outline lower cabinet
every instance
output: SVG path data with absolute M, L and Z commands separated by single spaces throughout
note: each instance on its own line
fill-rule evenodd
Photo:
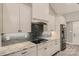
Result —
M 58 51 L 60 50 L 60 41 L 56 39 L 57 40 L 53 40 L 45 42 L 38 44 L 35 46 L 33 46 L 29 48 L 25 48 L 19 51 L 8 54 L 4 55 L 7 56 L 50 56 L 54 54 Z
M 36 45 L 35 47 L 25 48 L 19 51 L 8 54 L 4 55 L 7 56 L 36 56 Z
M 61 49 L 60 48 L 59 42 L 60 44 L 59 40 L 52 40 L 52 41 L 44 43 L 45 44 L 39 44 L 38 47 L 38 56 L 50 56 L 54 54 Z
M 38 49 L 38 56 L 45 56 L 46 53 L 45 48 L 40 48 L 42 49 Z
M 36 56 L 36 47 L 32 47 L 34 48 L 31 48 L 27 50 L 21 51 L 21 55 L 24 56 Z

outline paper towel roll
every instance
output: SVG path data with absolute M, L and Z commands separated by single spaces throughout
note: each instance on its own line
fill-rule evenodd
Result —
M 58 35 L 59 34 L 55 31 L 51 32 L 51 35 L 52 39 L 57 39 Z

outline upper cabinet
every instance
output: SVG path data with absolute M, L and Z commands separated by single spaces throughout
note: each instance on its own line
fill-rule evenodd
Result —
M 0 26 L 0 32 L 3 33 L 11 33 L 24 32 L 31 32 L 31 17 L 32 19 L 31 12 L 31 6 L 28 5 L 30 4 L 19 4 L 13 3 L 11 4 L 0 4 L 0 23 L 1 21 Z
M 48 31 L 55 31 L 55 16 L 50 15 L 49 17 L 48 26 Z
M 30 4 L 24 5 L 26 4 L 20 4 L 20 30 L 23 32 L 31 32 L 31 18 L 32 20 L 31 11 L 31 6 L 28 5 Z
M 2 4 L 0 2 L 0 35 L 2 32 Z
M 32 18 L 35 19 L 39 19 L 46 20 L 47 21 L 49 17 L 49 4 L 47 3 L 43 4 L 45 3 L 33 3 L 32 6 Z
M 3 33 L 14 33 L 18 32 L 19 26 L 19 5 L 17 4 L 3 4 Z

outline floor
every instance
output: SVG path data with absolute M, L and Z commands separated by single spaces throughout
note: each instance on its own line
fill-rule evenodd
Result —
M 60 52 L 55 55 L 56 56 L 79 56 L 79 45 L 67 45 L 67 48 L 63 51 Z

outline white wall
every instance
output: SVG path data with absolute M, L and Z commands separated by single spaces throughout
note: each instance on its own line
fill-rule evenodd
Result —
M 51 6 L 49 4 L 49 16 L 48 27 L 48 31 L 55 31 L 55 13 Z
M 48 26 L 48 31 L 55 31 L 55 16 L 50 15 L 49 17 Z
M 75 11 L 77 12 L 67 13 L 69 14 L 64 14 L 65 19 L 66 17 L 67 27 L 67 41 L 68 43 L 72 43 L 73 37 L 73 33 L 69 31 L 73 31 L 73 26 L 72 22 L 79 21 L 79 11 Z
M 66 25 L 67 29 L 67 40 L 65 40 L 69 43 L 72 43 L 73 38 L 73 34 L 72 30 L 73 32 L 73 27 L 72 22 L 67 22 L 67 27 Z
M 79 19 L 79 11 L 75 11 L 77 12 L 67 13 L 69 14 L 64 14 L 64 18 L 65 17 L 67 22 L 76 21 L 78 21 Z
M 66 18 L 65 20 L 64 16 L 60 15 L 56 15 L 56 14 L 53 8 L 50 7 L 49 10 L 49 21 L 48 28 L 50 31 L 54 31 L 58 32 L 58 39 L 60 39 L 60 24 L 65 24 L 66 26 Z
M 57 14 L 62 14 L 60 15 L 65 14 L 72 12 L 79 11 L 79 4 L 75 3 L 51 3 L 52 7 L 53 7 Z
M 55 18 L 56 22 L 56 26 L 55 24 L 56 28 L 56 30 L 58 33 L 58 39 L 60 39 L 60 24 L 65 24 L 66 26 L 66 21 L 64 17 L 60 15 L 56 15 L 56 20 Z

